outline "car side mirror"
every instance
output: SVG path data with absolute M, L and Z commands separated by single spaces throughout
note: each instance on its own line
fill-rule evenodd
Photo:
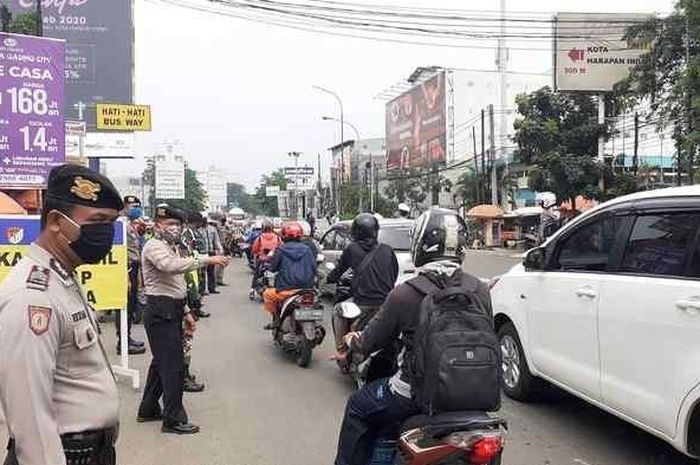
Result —
M 545 253 L 545 249 L 541 247 L 537 247 L 528 251 L 525 255 L 523 261 L 523 265 L 526 270 L 531 271 L 543 270 L 544 268 L 546 255 Z

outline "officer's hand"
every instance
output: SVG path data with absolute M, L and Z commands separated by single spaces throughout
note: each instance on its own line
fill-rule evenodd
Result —
M 329 360 L 340 362 L 345 362 L 347 359 L 348 353 L 346 352 L 337 352 L 329 358 L 331 359 Z
M 228 265 L 230 260 L 226 257 L 217 255 L 217 256 L 210 257 L 210 263 L 214 265 L 222 266 L 226 266 Z
M 185 331 L 187 335 L 192 335 L 196 330 L 196 323 L 194 318 L 192 314 L 188 313 L 185 317 Z
M 359 333 L 355 332 L 351 332 L 347 334 L 346 334 L 343 339 L 346 346 L 350 347 L 351 341 L 355 338 L 359 337 Z

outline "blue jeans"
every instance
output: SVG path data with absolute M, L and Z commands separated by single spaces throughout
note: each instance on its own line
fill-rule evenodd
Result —
M 366 465 L 372 455 L 377 432 L 386 427 L 420 413 L 420 409 L 412 400 L 391 392 L 388 383 L 388 379 L 382 379 L 366 385 L 351 396 L 347 404 L 341 429 L 335 465 Z

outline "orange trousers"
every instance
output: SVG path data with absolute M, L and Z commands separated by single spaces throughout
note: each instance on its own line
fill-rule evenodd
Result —
M 284 301 L 298 292 L 297 290 L 285 290 L 279 291 L 274 288 L 267 288 L 263 293 L 264 308 L 271 314 L 276 314 Z

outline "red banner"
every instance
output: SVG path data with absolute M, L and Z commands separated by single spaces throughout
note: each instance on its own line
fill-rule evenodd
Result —
M 444 163 L 446 159 L 446 128 L 445 73 L 442 72 L 420 84 L 396 98 L 387 104 L 386 111 L 387 169 L 405 169 L 411 167 L 427 167 L 437 163 Z

